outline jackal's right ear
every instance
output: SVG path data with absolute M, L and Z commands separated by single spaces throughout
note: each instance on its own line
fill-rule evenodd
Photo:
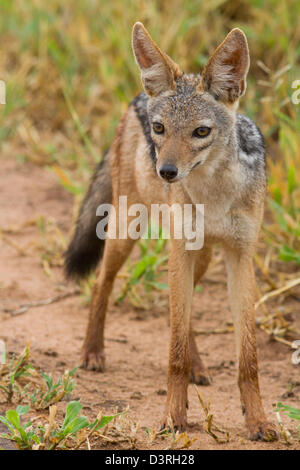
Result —
M 151 96 L 156 96 L 163 92 L 176 89 L 176 85 L 175 80 L 183 74 L 178 67 L 167 54 L 162 52 L 152 39 L 142 23 L 138 22 L 133 26 L 132 41 L 132 46 L 136 61 L 141 71 L 142 80 L 145 91 Z
M 202 74 L 202 79 L 201 86 L 204 91 L 208 91 L 217 99 L 219 99 L 225 103 L 234 103 L 239 97 L 243 95 L 246 89 L 246 78 L 248 71 L 250 62 L 248 46 L 246 36 L 240 29 L 236 28 L 231 31 L 217 49 L 209 60 Z

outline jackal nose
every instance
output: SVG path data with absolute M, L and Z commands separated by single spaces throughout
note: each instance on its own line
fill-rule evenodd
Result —
M 178 172 L 178 170 L 176 166 L 172 164 L 163 164 L 159 171 L 161 177 L 169 181 L 173 179 L 177 176 Z

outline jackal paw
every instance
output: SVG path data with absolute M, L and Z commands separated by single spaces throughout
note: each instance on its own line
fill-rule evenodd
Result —
M 103 372 L 104 372 L 105 366 L 105 356 L 103 351 L 99 352 L 83 351 L 81 359 L 81 368 L 94 371 Z
M 175 432 L 179 431 L 180 433 L 184 432 L 185 428 L 186 428 L 187 422 L 186 414 L 181 413 L 176 415 L 172 415 L 169 413 L 165 413 L 165 414 L 161 422 L 160 428 L 161 432 L 163 430 L 167 430 L 171 432 Z
M 267 422 L 258 423 L 254 426 L 250 428 L 250 440 L 257 441 L 264 441 L 269 442 L 273 441 L 278 440 L 278 436 L 275 425 L 273 423 L 269 422 L 265 421 Z
M 191 367 L 190 378 L 190 382 L 195 384 L 200 385 L 206 386 L 211 385 L 212 381 L 208 372 L 206 369 L 195 367 Z

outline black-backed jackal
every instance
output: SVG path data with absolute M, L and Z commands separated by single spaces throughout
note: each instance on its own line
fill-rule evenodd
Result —
M 255 281 L 253 263 L 253 255 L 262 220 L 266 182 L 264 141 L 259 130 L 250 119 L 236 113 L 239 98 L 244 94 L 249 63 L 249 55 L 246 37 L 240 29 L 232 30 L 210 58 L 201 76 L 185 74 L 153 41 L 141 23 L 136 23 L 133 29 L 133 50 L 139 67 L 145 92 L 135 97 L 120 122 L 111 147 L 96 171 L 78 217 L 75 233 L 66 254 L 66 271 L 69 276 L 78 277 L 85 275 L 102 259 L 93 291 L 88 326 L 82 354 L 83 366 L 102 371 L 104 367 L 104 324 L 108 300 L 115 276 L 130 253 L 135 241 L 131 238 L 99 240 L 96 235 L 96 226 L 99 220 L 95 211 L 100 204 L 111 202 L 118 213 L 119 196 L 127 196 L 129 205 L 139 203 L 149 207 L 153 204 L 205 204 L 204 245 L 201 250 L 186 250 L 184 239 L 172 239 L 170 244 L 169 267 L 169 283 L 171 326 L 167 400 L 162 427 L 172 420 L 175 429 L 183 429 L 186 423 L 187 391 L 189 379 L 199 384 L 209 384 L 210 376 L 199 355 L 191 326 L 191 311 L 194 286 L 205 272 L 211 259 L 212 245 L 216 242 L 222 242 L 227 267 L 229 299 L 234 321 L 238 362 L 238 381 L 246 424 L 252 439 L 272 440 L 277 438 L 275 428 L 265 417 L 259 390 L 254 315 Z

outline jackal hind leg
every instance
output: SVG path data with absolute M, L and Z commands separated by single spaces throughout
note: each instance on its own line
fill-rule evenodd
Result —
M 132 250 L 135 241 L 129 238 L 125 240 L 121 239 L 107 239 L 105 243 L 104 254 L 101 266 L 96 279 L 92 294 L 89 317 L 85 338 L 82 350 L 82 367 L 102 372 L 104 371 L 105 364 L 104 343 L 104 325 L 109 297 L 112 290 L 115 277 Z

